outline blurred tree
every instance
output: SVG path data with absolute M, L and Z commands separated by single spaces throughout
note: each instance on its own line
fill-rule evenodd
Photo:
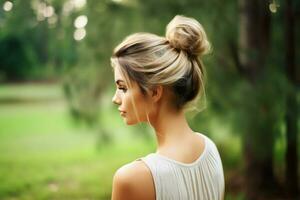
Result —
M 274 63 L 269 58 L 273 56 L 270 53 L 270 30 L 271 24 L 270 11 L 275 12 L 277 6 L 274 1 L 271 3 L 267 1 L 252 1 L 240 0 L 241 9 L 240 14 L 240 39 L 239 44 L 240 48 L 240 52 L 236 66 L 238 67 L 242 75 L 247 79 L 250 84 L 250 89 L 247 97 L 253 101 L 254 107 L 248 107 L 247 112 L 248 126 L 243 138 L 244 140 L 244 153 L 246 161 L 246 173 L 247 199 L 256 199 L 264 195 L 271 195 L 279 191 L 278 189 L 279 185 L 275 178 L 273 167 L 274 167 L 273 156 L 275 137 L 280 132 L 276 126 L 280 121 L 281 112 L 282 108 L 276 110 L 277 103 L 282 102 L 282 98 L 278 94 L 285 94 L 286 92 L 279 92 L 280 87 L 276 88 L 273 84 L 277 82 L 284 82 L 283 74 L 274 75 L 278 69 L 274 68 L 270 70 L 269 65 L 279 65 Z M 275 75 L 275 80 L 269 78 Z M 297 140 L 293 142 L 296 144 Z
M 28 75 L 28 71 L 33 64 L 33 62 L 34 61 L 30 60 L 30 57 L 26 51 L 26 47 L 23 42 L 19 37 L 12 35 L 8 35 L 6 36 L 2 36 L 2 38 L 0 38 L 0 75 L 2 72 L 2 79 L 7 79 L 13 81 L 17 81 Z
M 249 96 L 251 96 L 252 105 L 248 107 L 247 126 L 247 128 L 243 138 L 244 146 L 244 151 L 246 166 L 247 199 L 256 199 L 266 190 L 275 189 L 275 179 L 273 171 L 273 160 L 274 138 L 274 134 L 271 127 L 268 127 L 269 123 L 267 123 L 271 108 L 267 98 L 260 98 L 264 95 L 263 80 L 264 78 L 263 73 L 266 63 L 266 57 L 268 57 L 270 36 L 270 17 L 268 9 L 268 1 L 255 0 L 251 1 L 244 0 L 240 0 L 240 26 L 239 55 L 236 67 L 238 68 L 242 76 L 248 80 L 250 84 Z
M 110 55 L 111 57 L 113 47 L 127 35 L 139 26 L 138 22 L 139 20 L 138 12 L 135 12 L 135 4 L 129 1 L 122 2 L 89 0 L 84 12 L 89 21 L 86 29 L 87 35 L 85 39 L 76 43 L 77 52 L 80 57 L 76 64 L 76 67 L 69 72 L 65 79 L 64 88 L 70 103 L 71 112 L 77 121 L 85 122 L 91 127 L 97 128 L 100 136 L 98 144 L 108 143 L 112 140 L 111 135 L 106 131 L 100 113 L 102 108 L 101 103 L 102 97 L 106 94 L 108 90 L 114 87 L 114 83 L 112 69 L 110 65 Z M 109 83 L 111 87 L 107 87 Z
M 286 159 L 286 168 L 285 173 L 287 194 L 292 198 L 296 198 L 298 194 L 299 179 L 298 178 L 298 145 L 297 147 L 298 135 L 297 137 L 298 131 L 297 123 L 298 117 L 297 88 L 297 83 L 299 86 L 299 79 L 297 79 L 297 75 L 295 53 L 295 48 L 296 44 L 295 39 L 295 2 L 292 0 L 286 0 L 285 3 L 285 53 L 285 66 L 287 78 L 289 82 L 289 85 L 287 89 L 286 110 L 286 138 L 287 142 Z
M 67 3 L 73 0 L 66 0 L 62 1 L 56 0 L 51 1 L 37 0 L 26 1 L 16 0 L 12 2 L 12 10 L 6 11 L 0 9 L 0 33 L 1 55 L 3 58 L 0 62 L 0 71 L 4 81 L 29 80 L 37 79 L 40 80 L 47 78 L 55 78 L 61 74 L 66 69 L 73 65 L 76 58 L 74 47 L 72 15 L 78 11 L 73 8 L 67 15 L 64 11 Z M 5 1 L 1 1 L 1 6 L 4 5 Z
M 34 33 L 30 25 L 34 19 L 34 14 L 30 7 L 29 3 L 22 1 L 15 1 L 11 10 L 6 12 L 1 9 L 0 14 L 1 27 L 0 32 L 0 72 L 5 80 L 10 80 L 15 81 L 23 79 L 27 76 L 30 76 L 30 72 L 36 65 L 36 58 L 32 44 L 32 34 Z

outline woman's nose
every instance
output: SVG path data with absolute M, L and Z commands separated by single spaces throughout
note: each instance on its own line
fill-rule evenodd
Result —
M 116 93 L 115 93 L 112 99 L 112 102 L 115 104 L 120 105 L 121 103 L 121 101 L 119 97 L 118 98 Z

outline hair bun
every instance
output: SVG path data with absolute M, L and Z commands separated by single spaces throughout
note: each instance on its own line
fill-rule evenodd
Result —
M 202 26 L 198 21 L 193 18 L 177 15 L 170 21 L 166 28 L 166 37 L 172 47 L 178 50 L 182 50 L 187 52 L 189 54 L 195 56 L 200 56 L 204 55 L 210 51 L 210 44 L 208 40 L 205 32 Z

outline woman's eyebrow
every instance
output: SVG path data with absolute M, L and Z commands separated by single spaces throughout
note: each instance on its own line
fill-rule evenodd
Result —
M 124 83 L 124 81 L 119 79 L 116 81 L 116 84 L 120 85 L 118 84 L 123 83 Z

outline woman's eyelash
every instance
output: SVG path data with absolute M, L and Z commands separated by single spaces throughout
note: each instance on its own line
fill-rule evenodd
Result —
M 119 87 L 118 89 L 123 91 L 126 92 L 127 90 L 127 89 L 123 87 Z

